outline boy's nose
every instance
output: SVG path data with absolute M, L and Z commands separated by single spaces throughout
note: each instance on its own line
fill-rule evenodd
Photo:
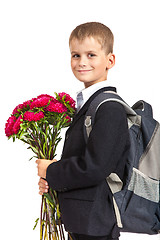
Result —
M 87 64 L 87 60 L 83 57 L 82 56 L 79 60 L 79 67 L 85 67 Z

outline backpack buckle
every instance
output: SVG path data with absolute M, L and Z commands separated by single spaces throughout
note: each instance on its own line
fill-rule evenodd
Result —
M 86 116 L 85 122 L 84 123 L 86 130 L 87 138 L 89 138 L 90 133 L 92 129 L 92 125 L 91 116 Z
M 87 128 L 91 126 L 91 116 L 86 116 L 85 123 L 85 125 Z

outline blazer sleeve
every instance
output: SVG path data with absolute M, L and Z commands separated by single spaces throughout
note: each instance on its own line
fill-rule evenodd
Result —
M 59 161 L 50 165 L 47 170 L 47 174 L 46 179 L 51 187 L 55 190 L 60 191 L 66 191 L 74 189 L 89 187 L 97 185 L 113 172 L 116 172 L 117 167 L 122 164 L 123 166 L 126 159 L 126 155 L 128 144 L 128 128 L 126 114 L 124 108 L 120 103 L 114 102 L 104 102 L 99 108 L 96 114 L 95 118 L 95 122 L 89 137 L 86 147 L 84 156 L 72 156 L 68 158 L 63 158 Z

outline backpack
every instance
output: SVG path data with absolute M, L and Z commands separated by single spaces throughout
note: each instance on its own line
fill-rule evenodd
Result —
M 123 105 L 127 115 L 129 136 L 130 138 L 130 148 L 126 165 L 127 171 L 124 182 L 123 183 L 116 173 L 112 173 L 106 179 L 113 195 L 113 202 L 118 226 L 122 232 L 154 234 L 160 233 L 160 125 L 153 117 L 152 109 L 151 105 L 141 100 L 136 103 L 132 108 L 126 103 L 123 100 L 116 92 L 107 91 L 106 92 L 100 93 L 91 103 L 85 116 L 84 131 L 86 142 L 92 129 L 96 113 L 101 104 L 108 101 L 116 101 Z

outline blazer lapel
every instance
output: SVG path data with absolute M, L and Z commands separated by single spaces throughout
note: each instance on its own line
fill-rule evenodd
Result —
M 69 129 L 71 129 L 82 115 L 84 115 L 86 111 L 87 111 L 90 104 L 96 96 L 102 92 L 107 91 L 112 91 L 116 92 L 116 88 L 112 87 L 106 87 L 102 88 L 94 93 L 83 106 L 78 113 L 77 112 L 75 116 L 74 116 L 72 124 L 71 124 Z

